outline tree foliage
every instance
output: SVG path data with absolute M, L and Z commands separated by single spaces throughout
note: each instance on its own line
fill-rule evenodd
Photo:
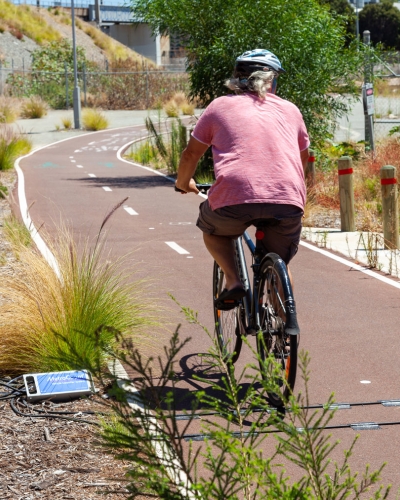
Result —
M 205 105 L 216 97 L 226 93 L 223 83 L 232 73 L 235 58 L 244 51 L 260 47 L 272 50 L 281 60 L 286 73 L 280 77 L 277 94 L 295 103 L 302 112 L 314 144 L 329 134 L 336 116 L 346 110 L 346 104 L 332 96 L 332 92 L 349 93 L 359 93 L 354 84 L 354 77 L 361 64 L 361 54 L 352 47 L 346 48 L 346 29 L 342 18 L 332 16 L 331 11 L 314 0 L 235 0 L 228 2 L 221 0 L 132 0 L 135 13 L 151 25 L 155 33 L 175 33 L 180 35 L 186 46 L 188 57 L 188 69 L 191 81 L 191 95 L 199 97 Z
M 347 0 L 318 0 L 321 5 L 329 6 L 330 12 L 337 16 L 341 16 L 342 21 L 345 26 L 347 39 L 349 43 L 355 38 L 356 32 L 356 15 L 355 11 Z
M 359 18 L 360 34 L 365 30 L 369 30 L 371 35 L 371 42 L 376 43 L 381 42 L 386 48 L 390 48 L 400 50 L 400 11 L 389 2 L 385 2 L 377 4 L 368 4 L 359 12 Z

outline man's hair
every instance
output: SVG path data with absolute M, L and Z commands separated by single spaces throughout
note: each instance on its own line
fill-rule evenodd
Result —
M 254 94 L 263 99 L 272 86 L 272 81 L 276 75 L 275 71 L 271 70 L 269 71 L 254 71 L 250 76 L 236 72 L 233 77 L 225 82 L 225 86 L 232 90 L 237 94 L 250 93 Z

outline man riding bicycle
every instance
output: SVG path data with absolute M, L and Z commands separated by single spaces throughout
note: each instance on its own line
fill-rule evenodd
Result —
M 225 83 L 235 94 L 215 98 L 201 116 L 193 131 L 188 145 L 181 156 L 176 184 L 177 188 L 185 193 L 198 193 L 193 177 L 199 160 L 208 148 L 212 147 L 214 170 L 216 181 L 209 191 L 208 199 L 201 204 L 197 226 L 202 230 L 206 248 L 225 273 L 226 289 L 218 296 L 216 307 L 223 309 L 235 308 L 235 302 L 246 294 L 236 269 L 233 242 L 238 237 L 257 219 L 270 219 L 271 223 L 266 226 L 263 242 L 267 252 L 277 253 L 287 265 L 297 252 L 306 197 L 304 173 L 308 157 L 309 138 L 301 113 L 294 104 L 275 95 L 278 75 L 284 71 L 278 58 L 268 50 L 256 49 L 244 53 L 236 59 L 233 77 Z

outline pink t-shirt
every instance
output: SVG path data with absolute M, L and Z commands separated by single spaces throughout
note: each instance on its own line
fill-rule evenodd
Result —
M 304 209 L 306 194 L 303 168 L 299 153 L 309 147 L 309 138 L 300 110 L 293 104 L 272 94 L 267 94 L 264 100 L 250 94 L 221 96 L 211 102 L 199 119 L 192 134 L 195 139 L 212 147 L 216 181 L 209 191 L 208 199 L 212 209 L 246 203 L 261 203 L 290 204 Z

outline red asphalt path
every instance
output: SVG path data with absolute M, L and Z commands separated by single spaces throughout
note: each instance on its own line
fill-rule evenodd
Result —
M 108 225 L 108 244 L 115 254 L 124 255 L 133 251 L 130 263 L 139 269 L 139 274 L 155 279 L 153 291 L 162 303 L 170 309 L 171 329 L 184 319 L 177 306 L 166 297 L 170 291 L 181 304 L 198 311 L 200 320 L 211 329 L 213 323 L 211 303 L 212 260 L 203 246 L 201 233 L 195 226 L 200 198 L 193 195 L 179 195 L 174 192 L 171 181 L 153 172 L 117 159 L 117 152 L 124 145 L 146 134 L 143 127 L 136 126 L 84 135 L 43 148 L 20 161 L 26 184 L 25 190 L 30 215 L 36 228 L 43 226 L 51 235 L 61 220 L 72 227 L 76 236 L 94 237 L 108 211 L 125 197 L 129 197 L 125 204 L 113 216 Z M 309 386 L 312 403 L 324 403 L 331 392 L 335 392 L 336 401 L 343 403 L 369 402 L 393 399 L 400 400 L 400 290 L 301 246 L 292 264 L 301 333 L 300 347 L 309 351 L 311 358 L 311 378 Z M 385 483 L 393 483 L 392 499 L 400 485 L 399 449 L 400 434 L 400 407 L 361 406 L 336 412 L 333 423 L 348 424 L 359 422 L 399 422 L 395 425 L 381 426 L 379 430 L 363 430 L 351 461 L 353 469 L 362 471 L 366 462 L 375 468 L 385 461 L 389 462 L 383 473 Z M 182 333 L 193 337 L 185 352 L 188 363 L 195 359 L 197 353 L 207 352 L 210 342 L 205 332 L 183 323 Z M 350 428 L 332 431 L 334 440 L 340 439 L 346 448 L 357 433 Z M 250 360 L 248 349 L 244 346 L 239 362 L 241 366 Z M 188 379 L 183 388 L 194 390 L 196 384 Z M 295 389 L 303 388 L 300 380 Z M 181 247 L 187 253 L 177 253 Z

